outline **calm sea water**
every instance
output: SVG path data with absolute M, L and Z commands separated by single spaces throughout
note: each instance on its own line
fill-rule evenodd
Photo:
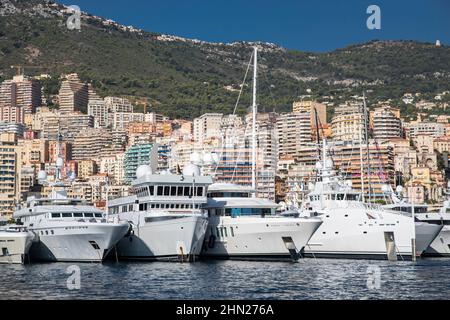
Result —
M 80 289 L 68 290 L 67 281 L 70 275 L 66 273 L 68 268 L 74 264 L 60 263 L 24 265 L 0 265 L 0 299 L 202 299 L 386 299 L 450 299 L 450 259 L 424 259 L 414 262 L 365 261 L 350 260 L 305 259 L 297 263 L 265 262 L 221 261 L 198 262 L 191 264 L 169 263 L 128 263 L 78 264 L 80 272 Z

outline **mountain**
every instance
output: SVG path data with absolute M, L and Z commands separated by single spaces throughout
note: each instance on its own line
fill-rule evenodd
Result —
M 259 104 L 263 110 L 288 111 L 298 95 L 305 94 L 309 88 L 314 96 L 334 96 L 334 102 L 340 102 L 352 95 L 361 93 L 363 89 L 368 90 L 369 103 L 392 98 L 397 102 L 405 92 L 420 92 L 429 97 L 450 88 L 450 48 L 445 46 L 437 47 L 433 44 L 408 41 L 375 41 L 356 45 L 326 53 L 317 53 L 289 50 L 270 43 L 212 43 L 159 34 L 121 25 L 110 20 L 82 13 L 81 30 L 69 30 L 65 24 L 71 13 L 65 6 L 46 0 L 0 0 L 0 80 L 11 77 L 14 72 L 11 65 L 25 65 L 26 74 L 48 73 L 56 77 L 46 85 L 47 95 L 57 92 L 57 76 L 61 73 L 78 72 L 83 80 L 92 81 L 93 86 L 100 94 L 125 96 L 135 99 L 149 98 L 152 109 L 172 117 L 192 118 L 208 111 L 232 113 L 254 44 L 260 48 L 259 89 Z M 250 72 L 237 112 L 245 112 L 251 101 Z

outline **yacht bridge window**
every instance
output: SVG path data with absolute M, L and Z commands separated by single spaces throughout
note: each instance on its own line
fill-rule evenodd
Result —
M 268 208 L 226 208 L 225 211 L 225 215 L 235 217 L 239 216 L 254 215 L 258 215 L 263 216 L 273 214 L 272 209 Z

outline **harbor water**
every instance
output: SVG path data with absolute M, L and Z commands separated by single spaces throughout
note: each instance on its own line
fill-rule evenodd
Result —
M 0 265 L 0 299 L 189 299 L 211 300 L 220 299 L 281 299 L 285 300 L 358 299 L 450 299 L 450 259 L 420 259 L 416 262 L 406 261 L 391 262 L 381 261 L 330 259 L 304 259 L 297 263 L 279 262 L 217 261 L 201 261 L 189 264 L 154 262 L 147 263 L 135 262 L 109 262 L 102 264 L 81 264 L 57 263 L 22 265 Z

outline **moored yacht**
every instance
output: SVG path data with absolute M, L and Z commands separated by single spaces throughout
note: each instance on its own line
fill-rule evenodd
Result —
M 13 216 L 18 223 L 26 227 L 36 235 L 30 250 L 30 257 L 32 261 L 93 262 L 102 262 L 118 242 L 129 230 L 130 226 L 127 222 L 108 221 L 103 212 L 87 204 L 84 200 L 68 198 L 64 189 L 57 191 L 55 186 L 49 198 L 29 197 L 24 207 L 14 212 Z
M 317 257 L 369 258 L 378 259 L 411 259 L 413 255 L 418 256 L 424 251 L 435 238 L 442 227 L 419 222 L 415 222 L 413 218 L 394 211 L 383 210 L 376 206 L 364 203 L 361 199 L 361 195 L 353 190 L 350 184 L 345 182 L 333 169 L 333 160 L 328 158 L 326 141 L 324 141 L 322 161 L 317 163 L 318 181 L 310 186 L 310 191 L 302 209 L 301 216 L 319 216 L 323 218 L 323 223 L 311 239 L 305 249 L 307 255 Z
M 7 263 L 22 264 L 26 262 L 31 245 L 34 238 L 35 237 L 33 233 L 29 231 L 25 227 L 16 225 L 8 225 L 10 226 L 0 227 L 0 263 Z
M 385 209 L 397 211 L 409 216 L 414 215 L 415 220 L 420 222 L 427 223 L 434 225 L 442 226 L 442 229 L 437 236 L 429 246 L 421 255 L 431 257 L 450 256 L 450 200 L 448 199 L 444 201 L 443 206 L 437 212 L 428 210 L 428 204 L 414 204 L 406 202 L 401 196 L 402 188 L 398 185 L 397 196 L 391 189 L 390 192 L 391 203 L 383 206 Z M 450 194 L 448 191 L 447 196 Z
M 206 214 L 202 208 L 206 201 L 206 194 L 208 186 L 212 183 L 212 178 L 208 176 L 202 176 L 198 167 L 192 164 L 184 166 L 182 175 L 172 174 L 153 174 L 150 167 L 146 165 L 140 166 L 136 173 L 137 178 L 132 184 L 134 195 L 127 197 L 119 198 L 108 201 L 108 211 L 110 216 L 118 217 L 131 223 L 133 227 L 133 232 L 119 242 L 117 248 L 119 259 L 180 261 L 193 261 L 200 254 L 208 222 Z
M 209 222 L 202 253 L 204 257 L 211 258 L 253 260 L 298 260 L 308 241 L 321 224 L 322 220 L 315 218 L 300 218 L 275 215 L 276 204 L 266 199 L 252 197 L 254 190 L 249 187 L 230 184 L 217 183 L 210 186 L 208 193 L 208 201 L 204 208 L 208 210 Z

